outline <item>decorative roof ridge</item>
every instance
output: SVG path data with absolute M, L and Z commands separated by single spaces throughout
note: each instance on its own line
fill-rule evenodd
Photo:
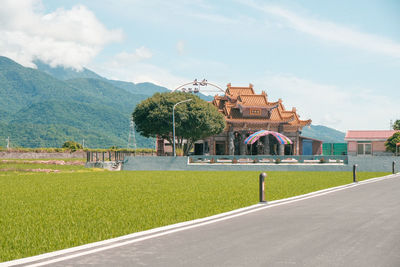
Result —
M 291 122 L 295 120 L 295 115 L 293 114 L 289 117 L 286 118 L 288 119 L 287 122 Z
M 224 106 L 224 112 L 228 118 L 229 116 L 230 118 L 231 113 L 230 115 L 231 111 L 230 113 L 231 109 L 229 106 L 229 110 L 227 106 Z
M 286 120 L 276 120 L 276 121 L 268 119 L 258 118 L 226 118 L 227 122 L 233 123 L 238 122 L 247 122 L 251 123 L 255 121 L 256 122 L 267 122 L 271 124 L 277 124 L 284 123 L 288 123 L 288 121 Z
M 310 119 L 306 120 L 299 120 L 300 123 L 304 123 L 305 125 L 306 126 L 311 124 L 312 122 L 312 120 Z

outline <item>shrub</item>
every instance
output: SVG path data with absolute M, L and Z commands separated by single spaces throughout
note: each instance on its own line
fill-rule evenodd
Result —
M 184 153 L 183 149 L 179 148 L 176 148 L 175 152 L 176 154 L 176 156 L 183 156 L 184 154 Z
M 63 144 L 62 148 L 66 148 L 71 150 L 73 152 L 75 151 L 83 148 L 82 145 L 74 141 L 67 141 Z
M 327 162 L 323 157 L 321 158 L 320 158 L 319 162 L 322 163 L 326 163 Z
M 279 158 L 278 157 L 275 161 L 276 165 L 277 164 L 281 163 L 281 159 Z
M 389 151 L 395 153 L 396 151 L 396 144 L 400 142 L 400 132 L 396 132 L 390 137 L 389 137 L 385 143 L 386 151 Z

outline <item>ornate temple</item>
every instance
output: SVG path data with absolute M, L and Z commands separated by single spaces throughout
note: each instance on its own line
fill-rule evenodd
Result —
M 220 96 L 215 96 L 212 102 L 225 117 L 226 121 L 226 129 L 219 135 L 210 137 L 195 144 L 195 154 L 226 155 L 297 155 L 302 154 L 302 146 L 304 137 L 299 136 L 303 127 L 311 124 L 311 120 L 300 120 L 295 107 L 290 110 L 286 110 L 281 99 L 275 102 L 269 102 L 267 94 L 264 91 L 260 94 L 255 94 L 252 83 L 247 87 L 234 87 L 228 84 L 224 95 Z M 286 145 L 280 145 L 272 135 L 262 137 L 255 143 L 251 145 L 247 145 L 243 142 L 249 135 L 260 130 L 267 130 L 281 133 L 291 139 L 294 144 Z M 312 150 L 319 150 L 317 148 Z
M 252 83 L 247 87 L 234 87 L 228 84 L 224 95 L 216 95 L 212 102 L 225 117 L 226 121 L 226 127 L 222 133 L 196 142 L 194 148 L 194 155 L 304 155 L 321 154 L 322 150 L 322 141 L 300 136 L 303 127 L 311 124 L 311 120 L 301 120 L 294 107 L 290 110 L 286 110 L 281 99 L 275 102 L 269 102 L 267 94 L 264 91 L 260 94 L 255 94 Z M 280 144 L 275 137 L 271 135 L 263 136 L 251 145 L 245 144 L 244 140 L 250 135 L 260 130 L 265 130 L 277 132 L 283 134 L 291 140 L 293 144 Z M 162 140 L 157 140 L 157 154 L 162 155 L 171 154 L 171 146 Z

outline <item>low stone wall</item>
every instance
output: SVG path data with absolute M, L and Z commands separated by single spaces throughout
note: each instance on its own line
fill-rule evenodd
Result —
M 100 161 L 98 162 L 86 162 L 85 167 L 88 168 L 99 168 L 106 169 L 112 171 L 120 171 L 122 166 L 122 163 L 113 161 L 103 161 L 105 162 Z
M 204 171 L 352 171 L 353 165 L 356 164 L 358 165 L 357 171 L 373 171 L 392 172 L 392 162 L 396 161 L 396 172 L 399 172 L 400 168 L 400 157 L 369 157 L 349 156 L 348 164 L 287 164 L 283 163 L 277 164 L 264 164 L 260 163 L 246 164 L 211 164 L 207 163 L 201 164 L 189 164 L 187 157 L 125 157 L 122 167 L 122 170 L 159 170 Z
M 81 151 L 73 152 L 74 153 L 66 152 L 57 152 L 53 153 L 41 152 L 11 152 L 3 151 L 5 152 L 0 152 L 0 158 L 4 159 L 8 158 L 15 159 L 41 159 L 70 158 L 86 158 L 86 152 Z
M 350 169 L 355 164 L 357 164 L 358 165 L 357 170 L 359 171 L 363 171 L 374 172 L 372 171 L 392 172 L 392 162 L 395 162 L 395 170 L 396 172 L 400 172 L 400 157 L 390 156 L 349 156 L 348 159 L 348 164 Z

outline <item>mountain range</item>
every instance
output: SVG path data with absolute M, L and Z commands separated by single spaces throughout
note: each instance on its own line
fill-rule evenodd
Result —
M 134 83 L 107 79 L 86 68 L 80 71 L 58 67 L 54 68 L 39 61 L 34 62 L 38 69 L 27 68 L 5 57 L 0 57 L 0 146 L 5 146 L 5 140 L 8 136 L 13 147 L 61 147 L 66 140 L 73 140 L 81 143 L 84 139 L 85 146 L 93 148 L 126 147 L 128 139 L 130 118 L 132 112 L 137 104 L 157 92 L 166 92 L 170 89 L 150 83 Z M 344 134 L 329 127 L 312 125 L 310 129 L 303 129 L 303 135 L 328 142 L 343 142 Z M 136 133 L 137 147 L 154 148 L 154 139 L 144 137 Z M 210 100 L 210 96 L 200 95 L 203 99 Z

